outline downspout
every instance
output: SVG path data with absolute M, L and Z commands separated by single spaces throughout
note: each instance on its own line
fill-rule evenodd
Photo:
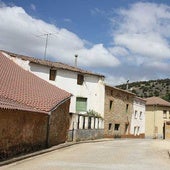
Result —
M 53 111 L 57 109 L 60 105 L 64 103 L 72 97 L 72 94 L 71 96 L 63 100 L 52 109 L 51 110 L 48 115 L 47 126 L 46 140 L 46 147 L 48 148 L 50 144 L 50 129 L 51 115 Z

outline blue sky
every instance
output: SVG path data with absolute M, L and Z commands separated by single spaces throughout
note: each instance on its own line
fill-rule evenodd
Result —
M 154 79 L 169 78 L 170 74 L 169 70 L 170 58 L 170 4 L 170 0 L 144 0 L 140 1 L 134 0 L 121 0 L 117 1 L 111 0 L 51 0 L 47 1 L 37 0 L 0 0 L 0 38 L 0 49 L 36 57 L 43 59 L 45 43 L 45 34 L 51 33 L 48 40 L 47 54 L 46 58 L 49 60 L 58 61 L 73 65 L 74 63 L 74 54 L 79 54 L 78 63 L 79 67 L 95 72 L 97 72 L 105 75 L 107 84 L 115 85 L 125 83 L 129 78 L 130 82 Z

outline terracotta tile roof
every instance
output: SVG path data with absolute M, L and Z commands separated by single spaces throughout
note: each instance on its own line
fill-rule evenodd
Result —
M 146 102 L 147 100 L 146 105 L 154 105 L 165 106 L 169 106 L 170 108 L 170 103 L 158 97 L 149 97 L 151 98 L 146 98 Z
M 2 96 L 0 96 L 0 108 L 3 109 L 7 109 L 18 110 L 29 111 L 34 112 L 38 113 L 36 112 L 45 113 L 49 113 L 47 112 L 43 111 L 45 112 L 39 110 L 26 105 L 18 102 L 16 101 L 14 101 L 10 99 L 8 99 Z
M 28 71 L 27 71 L 23 69 L 8 58 L 3 55 L 4 54 L 0 52 L 0 86 L 1 106 L 4 104 L 5 105 L 10 107 L 11 103 L 9 100 L 12 101 L 12 104 L 20 104 L 20 107 L 25 107 L 25 109 L 31 108 L 37 110 L 44 112 L 49 112 L 55 107 L 66 99 L 71 97 L 71 94 L 65 91 L 60 89 L 55 86 L 50 84 L 44 80 L 41 79 Z M 3 100 L 8 99 L 5 101 Z M 6 104 L 2 103 L 5 102 Z
M 135 99 L 142 101 L 146 103 L 146 99 L 136 96 L 135 95 Z
M 21 55 L 9 52 L 2 50 L 1 51 L 6 53 L 12 57 L 15 57 L 20 58 L 27 61 L 31 61 L 30 62 L 42 65 L 52 67 L 58 69 L 68 70 L 71 71 L 80 73 L 85 74 L 93 75 L 101 77 L 105 77 L 104 75 L 98 74 L 88 71 L 81 69 L 77 67 L 69 66 L 71 65 L 64 64 L 60 62 L 53 62 L 46 60 L 44 60 L 36 58 L 23 55 Z

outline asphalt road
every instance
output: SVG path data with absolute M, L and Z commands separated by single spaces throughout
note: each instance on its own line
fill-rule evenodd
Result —
M 125 139 L 123 140 L 117 140 L 101 142 L 79 144 L 58 150 L 24 160 L 5 166 L 0 167 L 0 170 L 170 170 L 170 161 L 165 144 L 161 141 L 149 140 L 142 139 L 138 140 L 129 140 Z

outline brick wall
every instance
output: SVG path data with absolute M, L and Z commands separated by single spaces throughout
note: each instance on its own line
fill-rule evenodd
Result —
M 68 101 L 60 105 L 56 110 L 52 112 L 50 119 L 49 136 L 49 146 L 51 146 L 65 142 L 67 139 L 67 135 L 69 127 L 69 110 L 70 100 L 68 100 Z
M 134 96 L 132 94 L 117 90 L 117 89 L 106 86 L 105 93 L 105 104 L 104 127 L 104 133 L 105 137 L 125 137 L 129 135 L 130 125 L 131 118 L 133 110 L 133 100 Z
M 23 111 L 13 110 L 0 109 L 0 160 L 4 160 L 14 156 L 35 151 L 46 147 L 47 123 L 47 115 L 39 113 L 35 113 Z

